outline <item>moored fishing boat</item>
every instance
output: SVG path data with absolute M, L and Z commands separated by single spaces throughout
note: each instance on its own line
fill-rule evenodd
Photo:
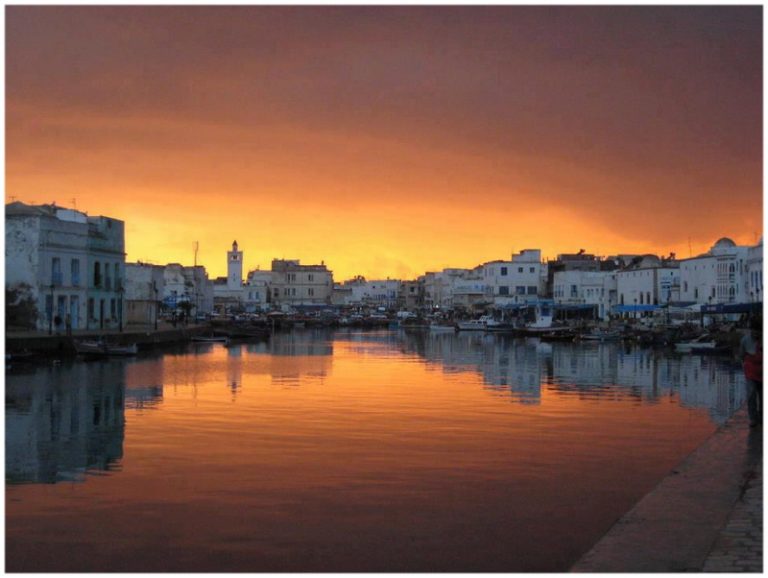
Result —
M 111 344 L 103 340 L 75 340 L 73 344 L 77 354 L 99 356 L 132 356 L 138 354 L 138 347 L 136 343 L 125 345 L 121 345 Z
M 606 330 L 596 329 L 588 333 L 581 334 L 578 339 L 592 341 L 612 341 L 621 339 L 622 336 L 620 331 L 616 330 Z
M 482 318 L 478 319 L 458 321 L 456 325 L 459 331 L 485 331 L 486 327 L 486 321 Z
M 227 344 L 229 341 L 229 337 L 223 336 L 195 336 L 190 339 L 194 342 L 211 343 L 222 343 Z
M 430 332 L 435 333 L 453 333 L 457 330 L 455 324 L 445 321 L 434 321 L 430 323 L 429 328 Z
M 675 344 L 675 350 L 680 353 L 703 353 L 714 352 L 717 348 L 717 344 L 707 336 L 702 336 L 694 340 L 685 342 L 680 342 Z

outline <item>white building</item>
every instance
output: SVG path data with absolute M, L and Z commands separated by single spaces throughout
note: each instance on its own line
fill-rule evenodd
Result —
M 336 303 L 340 305 L 369 306 L 393 308 L 397 306 L 401 285 L 401 281 L 392 279 L 378 280 L 367 280 L 363 277 L 359 276 L 344 282 L 340 287 L 334 289 L 336 296 Z
M 24 302 L 31 304 L 24 319 L 15 320 L 23 327 L 52 331 L 64 331 L 68 321 L 73 329 L 103 329 L 120 328 L 124 320 L 123 286 L 125 259 L 124 242 L 124 222 L 101 216 L 89 217 L 84 213 L 51 205 L 27 205 L 19 201 L 6 205 L 6 288 L 10 291 L 14 301 L 7 304 L 9 323 L 13 320 L 14 307 Z
M 272 278 L 272 272 L 256 269 L 248 273 L 244 290 L 245 308 L 247 312 L 254 312 L 258 310 L 264 310 L 268 308 L 270 301 Z
M 447 268 L 437 272 L 428 272 L 423 276 L 424 298 L 424 303 L 426 307 L 441 308 L 451 308 L 454 304 L 454 290 L 456 286 L 462 283 L 473 275 L 473 270 L 460 268 Z
M 537 249 L 526 249 L 512 256 L 510 261 L 492 261 L 482 265 L 482 274 L 487 296 L 491 298 L 496 305 L 502 305 L 535 301 L 545 296 L 547 271 L 547 266 L 541 262 L 541 251 Z
M 165 292 L 165 267 L 138 262 L 139 263 L 126 263 L 125 288 L 126 312 L 126 319 L 128 324 L 145 325 L 154 325 L 159 316 L 159 307 Z
M 747 280 L 746 288 L 750 302 L 762 302 L 763 298 L 763 281 L 762 277 L 763 265 L 763 242 L 761 238 L 758 244 L 748 249 L 747 260 Z
M 738 246 L 729 238 L 720 238 L 707 253 L 680 261 L 680 297 L 682 301 L 691 301 L 702 305 L 747 303 L 750 299 L 749 292 L 749 267 L 750 247 Z M 761 257 L 755 261 L 754 269 L 758 267 L 757 263 L 761 261 Z M 761 284 L 762 275 L 757 276 Z M 753 251 L 753 258 L 758 255 Z
M 553 299 L 556 304 L 563 305 L 593 306 L 596 316 L 604 320 L 608 319 L 613 307 L 617 302 L 617 271 L 591 271 L 575 269 L 555 272 L 553 278 Z
M 680 269 L 676 262 L 671 260 L 665 261 L 654 255 L 645 255 L 636 258 L 630 266 L 616 273 L 618 303 L 614 309 L 616 312 L 633 317 L 647 316 L 660 306 L 680 300 Z
M 210 313 L 213 308 L 213 285 L 209 279 L 204 266 L 186 266 L 176 263 L 172 263 L 164 266 L 163 304 L 167 310 L 175 310 L 187 304 L 191 315 L 204 314 Z

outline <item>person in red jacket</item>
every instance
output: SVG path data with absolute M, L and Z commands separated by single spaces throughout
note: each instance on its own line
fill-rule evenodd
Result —
M 762 385 L 763 379 L 762 358 L 763 354 L 762 341 L 762 318 L 754 318 L 750 324 L 750 331 L 742 337 L 740 345 L 740 354 L 747 384 L 747 404 L 750 423 L 750 427 L 756 427 L 762 423 Z

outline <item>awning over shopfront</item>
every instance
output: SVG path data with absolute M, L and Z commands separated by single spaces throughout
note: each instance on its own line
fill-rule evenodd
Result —
M 646 312 L 652 312 L 660 309 L 660 306 L 656 305 L 615 305 L 612 309 L 614 313 L 623 313 Z
M 701 312 L 705 314 L 737 314 L 750 313 L 757 314 L 762 311 L 762 302 L 758 303 L 725 304 L 701 305 Z

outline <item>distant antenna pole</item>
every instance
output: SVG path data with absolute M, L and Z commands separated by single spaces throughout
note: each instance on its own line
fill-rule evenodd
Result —
M 16 201 L 16 197 L 15 196 L 11 196 L 9 197 L 11 202 L 15 202 Z
M 199 247 L 199 242 L 197 241 L 195 241 L 194 246 L 194 265 L 196 268 L 197 264 L 197 259 Z
M 73 197 L 71 200 L 73 205 L 74 210 L 77 210 L 77 199 Z

